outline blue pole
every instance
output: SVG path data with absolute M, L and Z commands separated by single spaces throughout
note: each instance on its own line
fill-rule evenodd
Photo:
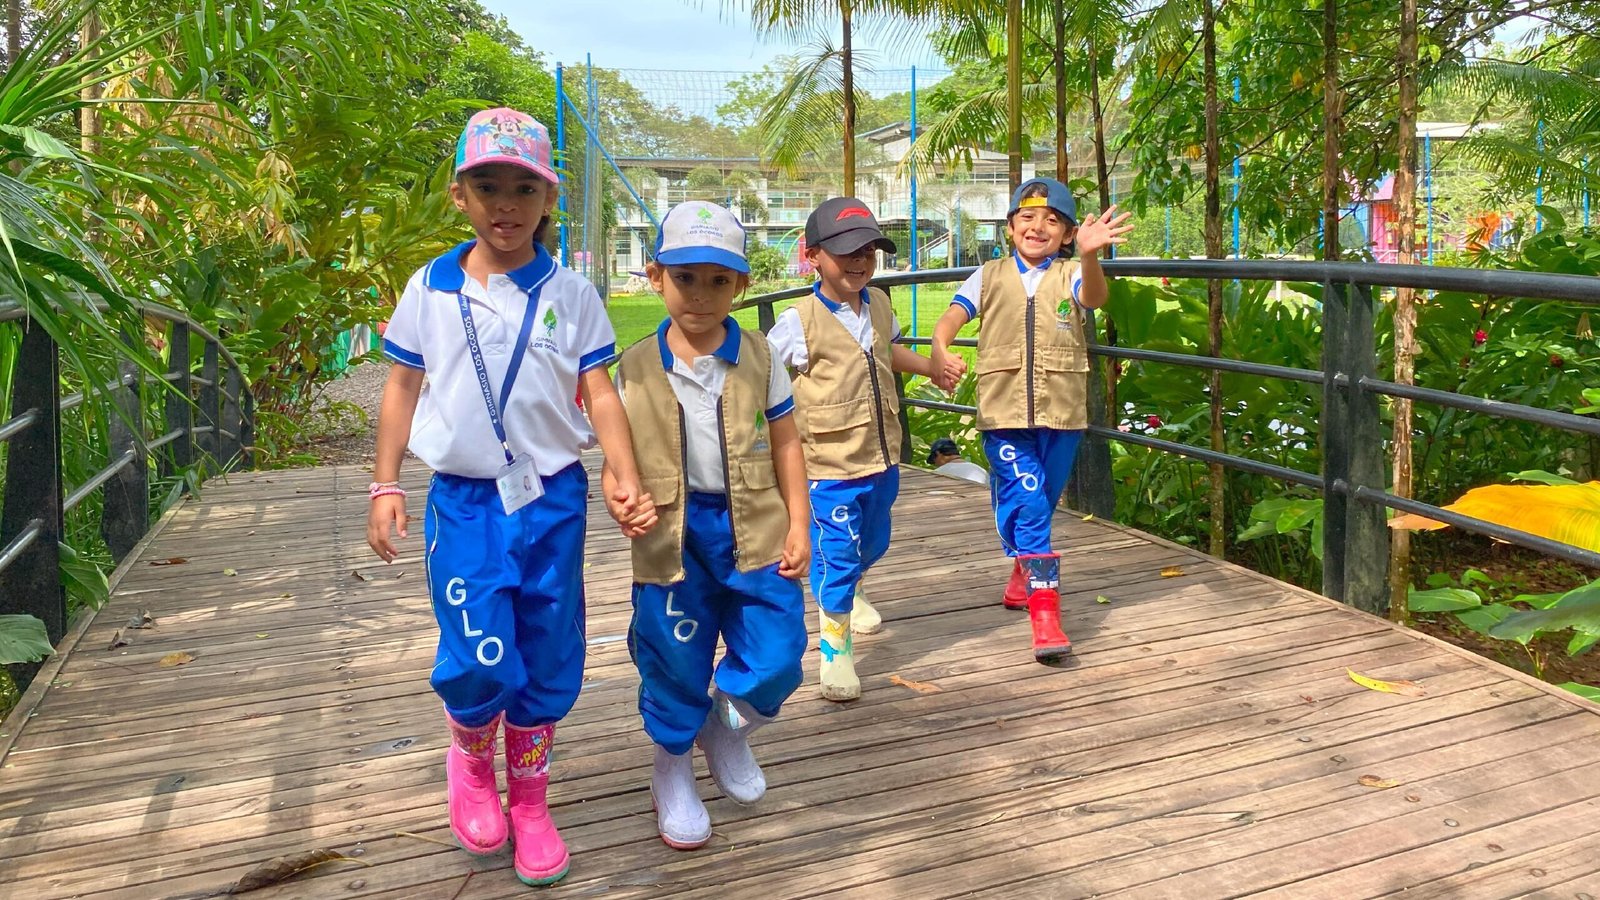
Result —
M 1426 218 L 1427 261 L 1430 266 L 1434 261 L 1434 195 L 1431 162 L 1431 135 L 1426 135 L 1424 139 L 1423 150 L 1423 176 L 1425 188 L 1427 213 Z
M 1234 254 L 1234 258 L 1240 258 L 1240 214 L 1238 201 L 1240 188 L 1241 172 L 1241 160 L 1237 154 L 1233 160 L 1233 182 L 1231 195 L 1232 205 L 1232 235 Z M 1233 80 L 1233 100 L 1237 105 L 1241 100 L 1240 79 L 1236 76 Z
M 651 206 L 645 202 L 632 183 L 622 171 L 614 158 L 600 141 L 592 125 L 583 118 L 575 103 L 569 97 L 565 100 L 572 108 L 573 114 L 585 128 L 589 138 L 604 159 L 618 176 L 627 191 L 653 225 L 659 228 L 659 221 Z
M 1542 165 L 1536 169 L 1536 185 L 1535 192 L 1536 214 L 1536 232 L 1542 231 L 1542 213 L 1536 208 L 1543 205 L 1542 172 Z M 1543 136 L 1543 124 L 1542 119 L 1537 122 L 1536 147 L 1538 152 L 1542 154 L 1544 149 Z
M 594 129 L 597 103 L 592 67 L 592 54 L 586 54 L 585 69 L 585 84 L 586 106 L 588 114 L 586 121 L 587 138 L 585 160 L 583 247 L 584 258 L 583 271 L 586 278 L 591 278 L 594 260 L 593 231 L 595 216 L 591 215 L 597 180 L 594 165 L 596 140 Z
M 566 163 L 565 114 L 563 78 L 564 70 L 563 66 L 557 65 L 555 73 L 556 95 L 556 143 L 557 153 L 555 161 L 557 171 L 561 178 L 561 185 L 558 191 L 558 227 L 560 260 L 562 265 L 570 268 L 570 257 L 568 227 L 568 194 L 566 184 L 568 176 Z
M 914 154 L 918 133 L 917 98 L 917 68 L 912 65 L 910 79 L 911 86 L 910 107 L 910 137 L 909 152 L 913 154 L 910 176 L 910 230 L 909 268 L 913 272 L 918 270 L 918 182 Z M 918 333 L 918 287 L 914 282 L 911 286 L 911 335 L 915 337 Z

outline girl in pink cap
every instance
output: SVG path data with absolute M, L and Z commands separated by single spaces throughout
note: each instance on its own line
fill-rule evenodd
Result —
M 516 874 L 526 884 L 552 884 L 567 873 L 570 856 L 550 817 L 546 798 L 555 724 L 570 711 L 581 685 L 586 644 L 582 576 L 588 479 L 578 454 L 598 439 L 616 482 L 605 498 L 610 512 L 630 537 L 642 534 L 656 522 L 653 504 L 640 488 L 627 419 L 606 366 L 616 355 L 614 333 L 594 286 L 553 260 L 542 243 L 559 190 L 545 126 L 515 109 L 492 109 L 471 117 L 459 140 L 451 196 L 478 236 L 434 260 L 412 277 L 385 332 L 384 351 L 393 362 L 380 413 L 367 540 L 385 562 L 396 558 L 390 529 L 407 536 L 405 494 L 397 482 L 406 447 L 433 469 L 424 518 L 427 583 L 441 635 L 430 683 L 443 702 L 452 739 L 445 763 L 450 828 L 462 847 L 473 854 L 495 853 L 512 837 Z M 494 755 L 502 724 L 505 734 L 510 827 L 496 786 Z M 581 396 L 588 418 L 572 402 Z

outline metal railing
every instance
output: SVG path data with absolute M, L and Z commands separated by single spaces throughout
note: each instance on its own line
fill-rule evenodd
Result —
M 239 364 L 217 337 L 179 311 L 154 303 L 140 304 L 143 316 L 168 323 L 168 363 L 164 376 L 152 376 L 128 359 L 121 363 L 117 378 L 91 392 L 105 398 L 114 414 L 107 416 L 108 448 L 106 464 L 76 486 L 63 485 L 62 415 L 87 403 L 90 391 L 61 396 L 60 350 L 45 328 L 30 322 L 23 306 L 0 301 L 0 323 L 23 322 L 23 335 L 14 365 L 11 418 L 0 421 L 0 443 L 7 443 L 5 480 L 0 505 L 0 614 L 30 614 L 43 621 L 52 644 L 58 643 L 66 631 L 68 611 L 59 550 L 67 514 L 98 491 L 102 493 L 100 530 L 114 559 L 121 561 L 151 528 L 153 503 L 149 461 L 154 458 L 161 478 L 177 477 L 207 457 L 216 471 L 249 464 L 254 440 L 254 400 Z M 145 435 L 147 387 L 164 393 L 163 434 Z M 39 669 L 36 664 L 13 666 L 11 672 L 21 690 Z M 201 344 L 198 376 L 190 349 L 193 339 Z
M 1315 283 L 1322 285 L 1323 360 L 1321 369 L 1301 369 L 1254 362 L 1097 344 L 1090 316 L 1091 350 L 1090 427 L 1074 473 L 1076 503 L 1106 518 L 1115 510 L 1108 441 L 1137 445 L 1320 490 L 1324 502 L 1323 595 L 1375 612 L 1387 609 L 1389 548 L 1386 508 L 1416 514 L 1585 566 L 1600 567 L 1598 553 L 1392 494 L 1388 490 L 1387 435 L 1382 425 L 1380 397 L 1401 397 L 1500 419 L 1521 420 L 1585 435 L 1600 436 L 1600 419 L 1387 381 L 1377 376 L 1374 287 L 1407 287 L 1432 291 L 1456 291 L 1535 300 L 1558 300 L 1600 306 L 1600 278 L 1510 271 L 1342 262 L 1135 259 L 1103 262 L 1109 276 Z M 1323 402 L 1320 417 L 1323 471 L 1306 472 L 1232 454 L 1118 430 L 1104 408 L 1104 359 L 1123 359 L 1322 384 Z M 875 278 L 872 284 L 886 289 L 913 284 L 961 282 L 974 271 L 972 267 L 900 273 Z M 773 303 L 807 294 L 809 286 L 749 298 L 740 307 L 758 307 L 763 331 L 773 324 Z M 902 406 L 975 414 L 975 407 L 907 397 Z M 906 337 L 902 344 L 927 346 L 931 339 Z M 974 339 L 957 339 L 955 346 L 976 346 Z

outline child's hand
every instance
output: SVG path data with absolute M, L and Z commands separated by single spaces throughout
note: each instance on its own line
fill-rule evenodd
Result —
M 643 491 L 636 480 L 623 481 L 619 480 L 606 499 L 608 511 L 613 518 L 622 528 L 624 535 L 633 538 L 645 533 L 658 521 L 652 498 Z
M 793 579 L 801 577 L 809 563 L 811 554 L 809 538 L 809 525 L 803 524 L 791 524 L 787 534 L 778 573 L 784 577 Z
M 391 524 L 401 539 L 407 537 L 407 518 L 404 495 L 392 494 L 377 497 L 372 500 L 369 510 L 367 537 L 369 545 L 380 558 L 387 563 L 391 562 L 399 555 L 391 540 Z
M 633 517 L 621 525 L 624 536 L 630 539 L 638 538 L 649 532 L 658 522 L 659 518 L 654 505 L 653 500 L 649 494 L 642 494 L 639 500 Z
M 1134 229 L 1133 224 L 1124 224 L 1131 217 L 1131 213 L 1116 214 L 1117 207 L 1113 205 L 1101 215 L 1089 217 L 1078 229 L 1075 236 L 1077 247 L 1081 255 L 1093 254 L 1111 245 L 1127 243 L 1126 235 Z
M 967 369 L 967 364 L 961 355 L 945 352 L 943 365 L 936 367 L 932 381 L 938 387 L 948 392 L 954 392 Z

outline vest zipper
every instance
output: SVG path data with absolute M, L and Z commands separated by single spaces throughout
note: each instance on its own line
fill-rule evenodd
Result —
M 883 421 L 883 408 L 880 384 L 876 369 L 874 352 L 870 351 L 863 351 L 866 358 L 874 401 L 874 419 L 877 429 L 881 451 L 886 466 L 892 465 Z
M 738 544 L 737 528 L 735 527 L 732 495 L 733 491 L 731 480 L 731 466 L 729 460 L 729 445 L 725 423 L 725 396 L 718 399 L 717 420 L 721 444 L 723 469 L 725 484 L 725 490 L 728 501 L 730 517 L 730 534 L 733 545 L 732 558 L 736 564 L 742 554 Z
M 1025 361 L 1027 369 L 1026 386 L 1027 410 L 1028 423 L 1030 428 L 1036 427 L 1035 420 L 1036 415 L 1035 404 L 1035 342 L 1036 310 L 1035 295 L 1030 293 L 1027 300 L 1025 329 L 1026 335 L 1026 348 Z

